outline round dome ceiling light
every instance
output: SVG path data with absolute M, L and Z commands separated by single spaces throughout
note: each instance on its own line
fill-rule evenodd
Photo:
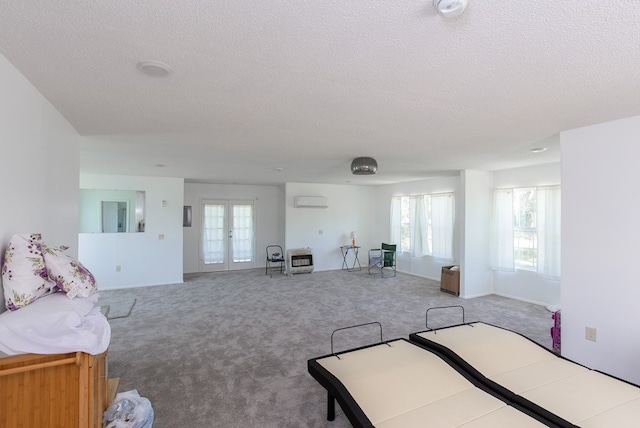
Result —
M 357 175 L 368 175 L 375 174 L 378 168 L 377 161 L 370 157 L 359 157 L 352 160 L 351 169 L 352 174 Z
M 172 72 L 171 68 L 167 65 L 161 62 L 157 61 L 140 61 L 137 65 L 137 69 L 143 73 L 151 77 L 164 77 L 168 76 Z
M 433 5 L 436 10 L 444 17 L 455 17 L 461 15 L 464 11 L 467 5 L 467 0 L 433 0 Z

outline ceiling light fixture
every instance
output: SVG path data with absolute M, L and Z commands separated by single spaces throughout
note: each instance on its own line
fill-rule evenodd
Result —
M 357 175 L 368 175 L 375 174 L 378 168 L 376 160 L 370 157 L 359 157 L 352 160 L 351 169 L 352 174 Z
M 171 68 L 167 65 L 161 62 L 157 61 L 139 61 L 137 65 L 138 70 L 147 75 L 151 77 L 165 77 L 172 73 Z
M 534 148 L 530 149 L 531 153 L 541 153 L 547 150 L 547 148 L 545 147 L 537 147 L 539 148 Z
M 464 11 L 467 5 L 467 0 L 433 0 L 433 5 L 436 10 L 444 17 L 455 17 L 461 15 Z

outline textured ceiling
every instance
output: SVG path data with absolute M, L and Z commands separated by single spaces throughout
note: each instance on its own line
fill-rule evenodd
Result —
M 640 0 L 550 0 L 528 1 L 498 0 L 471 0 L 463 16 L 446 20 L 434 11 L 431 0 L 416 1 L 324 0 L 315 1 L 179 0 L 3 0 L 0 4 L 0 51 L 64 116 L 81 135 L 81 171 L 168 176 L 222 183 L 255 183 L 306 182 L 380 184 L 436 176 L 462 169 L 490 170 L 559 161 L 558 131 L 640 114 Z M 361 155 L 376 157 L 380 171 L 374 176 L 352 176 L 349 171 L 350 160 Z M 142 60 L 158 60 L 171 66 L 173 73 L 165 78 L 147 77 L 135 67 Z M 529 148 L 547 146 L 548 152 L 532 155 Z

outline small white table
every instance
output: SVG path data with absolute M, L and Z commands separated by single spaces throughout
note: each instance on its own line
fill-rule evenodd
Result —
M 340 247 L 343 258 L 342 270 L 352 271 L 361 270 L 361 266 L 358 257 L 358 251 L 360 247 L 351 245 L 348 245 Z M 353 253 L 353 262 L 350 267 L 348 262 L 347 257 L 350 251 L 354 252 Z M 355 267 L 357 263 L 357 268 Z

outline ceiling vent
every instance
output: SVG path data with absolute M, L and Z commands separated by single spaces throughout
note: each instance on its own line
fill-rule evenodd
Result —
M 352 160 L 351 169 L 352 174 L 357 175 L 368 175 L 375 174 L 378 168 L 377 161 L 370 157 L 359 157 Z

